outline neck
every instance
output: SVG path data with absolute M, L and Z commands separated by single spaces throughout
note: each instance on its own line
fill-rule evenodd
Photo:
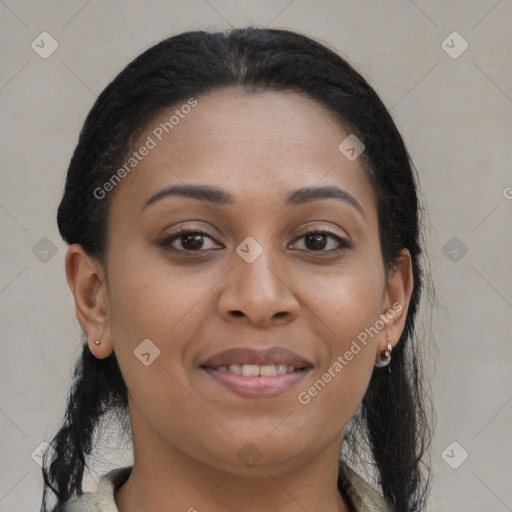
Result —
M 233 512 L 242 509 L 246 512 L 266 512 L 271 509 L 286 512 L 320 511 L 325 512 L 349 512 L 348 506 L 339 492 L 337 484 L 341 438 L 337 438 L 315 457 L 294 465 L 289 462 L 287 468 L 280 468 L 258 464 L 243 473 L 220 469 L 190 457 L 174 446 L 167 444 L 147 442 L 148 437 L 143 435 L 143 443 L 138 442 L 134 430 L 134 464 L 130 477 L 115 493 L 115 501 L 119 512 L 136 512 L 142 510 L 150 512 L 204 512 Z

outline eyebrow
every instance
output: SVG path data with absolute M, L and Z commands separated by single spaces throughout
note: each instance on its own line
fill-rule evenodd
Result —
M 164 198 L 171 196 L 177 196 L 195 199 L 221 205 L 233 205 L 236 203 L 235 196 L 226 190 L 205 185 L 192 185 L 184 184 L 182 185 L 171 185 L 159 191 L 148 199 L 143 205 L 142 210 L 146 209 L 150 205 Z M 367 217 L 362 207 L 356 199 L 348 192 L 336 186 L 324 186 L 322 187 L 303 187 L 289 192 L 286 197 L 285 204 L 294 206 L 307 203 L 318 200 L 334 198 L 345 202 L 351 205 L 367 220 Z

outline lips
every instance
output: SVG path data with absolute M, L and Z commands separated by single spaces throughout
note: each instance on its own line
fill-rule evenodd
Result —
M 220 352 L 204 361 L 200 366 L 215 369 L 221 367 L 229 367 L 232 365 L 245 366 L 243 365 L 266 366 L 272 365 L 281 366 L 294 367 L 298 369 L 311 368 L 313 367 L 312 363 L 291 350 L 281 347 L 275 347 L 264 350 L 258 350 L 245 347 L 237 347 Z
M 260 350 L 241 347 L 230 349 L 219 353 L 205 360 L 200 367 L 205 374 L 222 387 L 244 398 L 271 398 L 282 394 L 299 384 L 313 367 L 310 361 L 283 347 L 276 347 L 265 350 Z

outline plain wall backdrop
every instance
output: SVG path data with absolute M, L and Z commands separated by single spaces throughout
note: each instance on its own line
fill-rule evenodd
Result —
M 187 30 L 218 30 L 250 24 L 296 30 L 331 46 L 349 60 L 373 85 L 391 112 L 405 140 L 420 177 L 421 196 L 428 211 L 427 247 L 438 304 L 433 311 L 431 336 L 438 348 L 437 364 L 426 362 L 434 374 L 432 392 L 438 420 L 432 451 L 434 482 L 428 511 L 512 511 L 512 402 L 511 369 L 512 293 L 512 180 L 511 163 L 512 75 L 510 61 L 512 46 L 512 4 L 510 0 L 437 1 L 279 0 L 250 1 L 218 0 L 101 2 L 97 0 L 50 1 L 0 0 L 0 104 L 1 108 L 0 213 L 0 312 L 2 353 L 0 359 L 0 512 L 39 511 L 42 489 L 42 475 L 37 456 L 40 445 L 54 436 L 63 415 L 73 367 L 80 350 L 80 330 L 64 271 L 65 244 L 61 239 L 56 226 L 56 210 L 62 193 L 67 167 L 85 117 L 102 88 L 134 57 L 162 38 Z M 112 467 L 130 460 L 127 449 L 107 452 Z M 88 482 L 94 490 L 103 467 Z M 428 331 L 431 312 L 427 307 L 424 314 Z

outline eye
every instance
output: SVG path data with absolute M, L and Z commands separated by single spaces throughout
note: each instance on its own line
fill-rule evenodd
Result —
M 183 228 L 165 237 L 158 245 L 174 252 L 200 252 L 222 248 L 209 233 L 199 228 Z M 338 253 L 353 246 L 350 243 L 335 233 L 326 228 L 319 230 L 312 230 L 305 233 L 296 240 L 303 240 L 304 248 L 299 247 L 299 250 L 305 250 L 310 252 L 323 254 L 328 253 Z M 209 248 L 205 240 L 211 241 Z
M 212 236 L 207 232 L 200 229 L 183 228 L 164 238 L 158 245 L 172 251 L 191 252 L 196 252 L 215 249 L 215 247 L 205 247 L 205 239 L 215 242 Z M 181 245 L 181 247 L 176 247 L 177 245 Z
M 324 253 L 326 252 L 331 253 L 338 253 L 353 246 L 347 241 L 328 229 L 325 228 L 320 230 L 312 230 L 305 233 L 299 238 L 296 240 L 300 240 L 304 239 L 305 250 Z M 331 241 L 329 244 L 329 238 Z

